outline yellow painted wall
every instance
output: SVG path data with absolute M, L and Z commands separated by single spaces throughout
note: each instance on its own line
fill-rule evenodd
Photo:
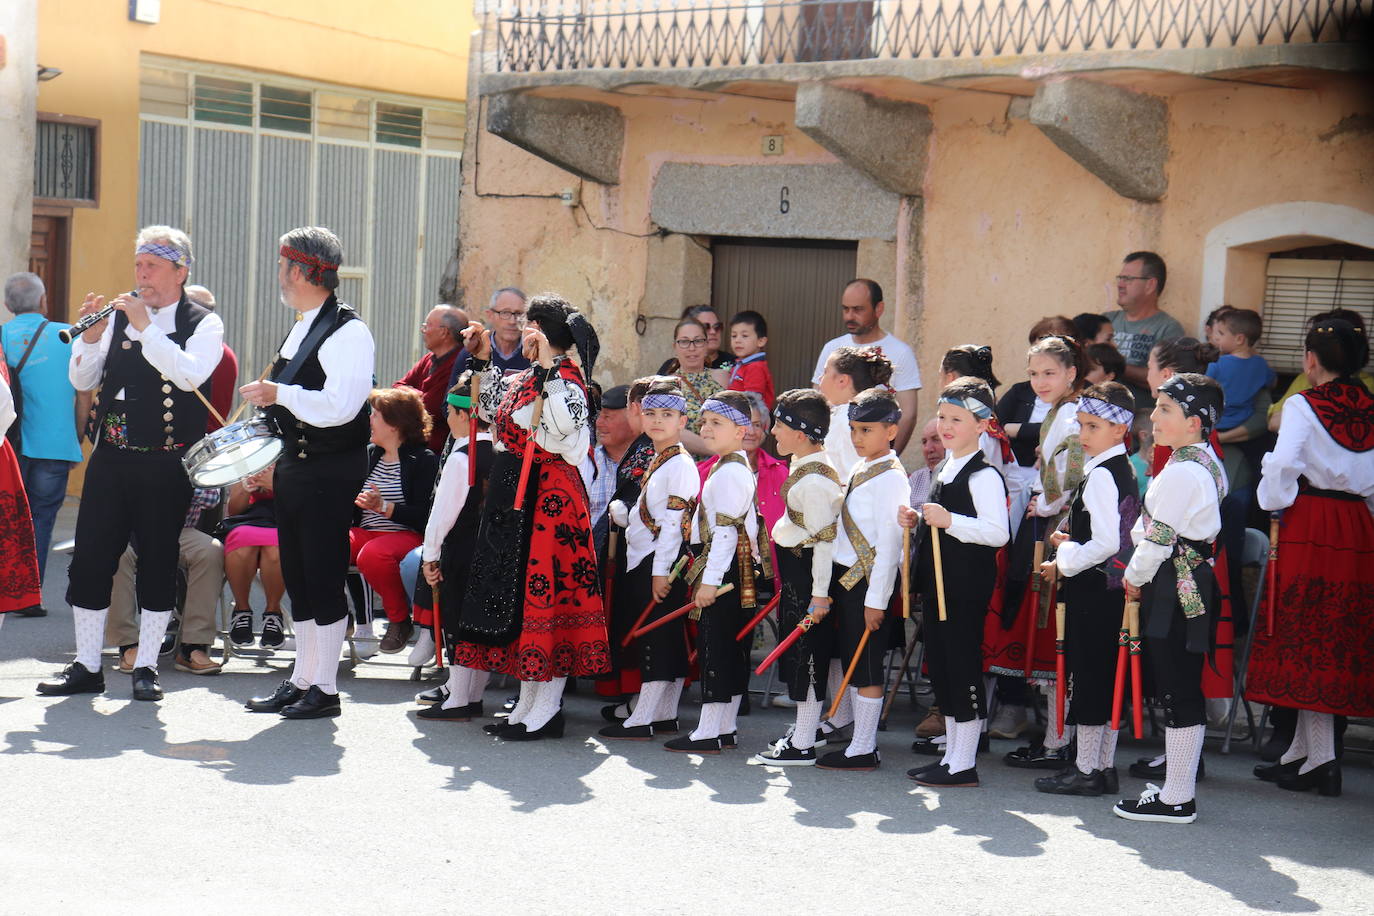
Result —
M 43 0 L 39 5 L 38 42 L 40 63 L 63 70 L 58 79 L 40 84 L 38 110 L 101 120 L 100 207 L 75 209 L 72 228 L 69 314 L 87 290 L 107 294 L 128 288 L 132 269 L 131 244 L 137 228 L 140 53 L 147 53 L 287 75 L 378 91 L 450 100 L 465 99 L 469 39 L 474 27 L 471 4 L 437 0 L 382 4 L 371 0 L 335 0 L 327 4 L 284 0 L 163 0 L 160 23 L 152 25 L 130 22 L 124 0 Z

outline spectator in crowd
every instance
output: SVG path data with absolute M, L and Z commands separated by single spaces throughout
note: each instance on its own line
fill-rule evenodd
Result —
M 709 455 L 710 451 L 697 433 L 702 404 L 726 386 L 718 375 L 724 372 L 710 370 L 705 366 L 708 338 L 706 327 L 695 318 L 683 318 L 675 324 L 673 341 L 675 357 L 666 364 L 672 367 L 671 373 L 681 384 L 687 403 L 688 424 L 682 435 L 682 445 L 697 458 Z
M 1222 305 L 1209 313 L 1205 322 L 1205 339 L 1208 344 L 1219 347 L 1216 336 L 1221 327 L 1219 320 L 1222 316 L 1234 310 L 1232 305 Z
M 251 606 L 251 587 L 255 576 L 261 577 L 266 604 L 263 614 L 260 644 L 263 648 L 277 648 L 283 644 L 285 635 L 281 602 L 285 592 L 278 543 L 274 501 L 273 466 L 247 478 L 230 488 L 225 517 L 219 527 L 224 546 L 224 567 L 234 604 L 229 635 L 232 643 L 241 646 L 251 644 L 253 637 L 253 612 Z
M 1125 375 L 1125 359 L 1114 345 L 1109 343 L 1090 343 L 1084 348 L 1087 365 L 1085 380 L 1092 385 L 1100 384 L 1106 381 L 1120 381 Z
M 226 342 L 222 344 L 222 356 L 211 375 L 209 400 L 214 409 L 223 417 L 227 418 L 232 411 L 236 393 L 239 364 L 236 355 Z M 208 288 L 202 285 L 189 285 L 184 288 L 188 300 L 212 312 L 216 311 L 217 303 L 215 296 Z M 207 420 L 207 432 L 213 432 L 221 427 L 220 421 L 211 413 Z
M 492 294 L 485 314 L 487 327 L 491 332 L 491 363 L 504 371 L 519 371 L 529 367 L 530 362 L 523 352 L 522 341 L 527 311 L 527 295 L 517 287 L 503 287 Z M 455 385 L 459 376 L 470 366 L 471 352 L 464 348 L 455 358 L 448 382 L 448 389 Z M 438 425 L 446 429 L 446 421 L 441 421 Z
M 1265 359 L 1255 351 L 1262 332 L 1262 320 L 1258 313 L 1249 309 L 1231 309 L 1217 319 L 1214 331 L 1215 345 L 1221 354 L 1218 360 L 1208 366 L 1206 374 L 1219 382 L 1225 396 L 1225 406 L 1217 426 L 1218 438 L 1223 444 L 1233 440 L 1227 434 L 1240 426 L 1256 412 L 1256 399 L 1261 391 L 1272 386 L 1276 376 Z
M 709 370 L 730 369 L 735 361 L 730 353 L 722 350 L 722 339 L 723 325 L 717 312 L 709 305 L 695 305 L 684 308 L 680 320 L 692 319 L 701 324 L 705 332 L 707 339 L 703 356 L 703 366 Z M 658 375 L 674 375 L 677 371 L 673 357 L 660 366 Z M 722 387 L 727 382 L 722 378 Z
M 70 469 L 83 458 L 78 438 L 83 420 L 67 370 L 71 350 L 58 339 L 58 332 L 70 325 L 46 319 L 47 297 L 41 279 L 33 273 L 16 273 L 7 279 L 4 289 L 5 306 L 15 316 L 0 329 L 0 346 L 5 360 L 22 389 L 22 404 L 15 405 L 20 413 L 21 441 L 17 457 L 33 520 L 34 539 L 40 578 L 43 578 L 55 520 L 65 498 Z M 41 604 L 21 610 L 22 616 L 41 616 L 47 613 Z M 23 362 L 22 371 L 14 370 Z
M 1153 403 L 1146 377 L 1146 367 L 1151 350 L 1161 341 L 1184 336 L 1184 330 L 1179 322 L 1159 308 L 1159 299 L 1165 288 L 1167 273 L 1165 262 L 1158 254 L 1150 251 L 1136 251 L 1127 255 L 1115 280 L 1118 309 L 1107 313 L 1114 330 L 1113 342 L 1124 357 L 1127 366 L 1124 380 L 1130 388 L 1139 409 L 1144 410 Z
M 911 489 L 911 505 L 924 505 L 928 500 L 930 490 L 933 480 L 934 470 L 944 458 L 945 448 L 938 432 L 936 418 L 931 418 L 922 429 L 920 443 L 924 465 L 908 476 Z
M 463 310 L 451 305 L 439 304 L 430 310 L 420 328 L 422 339 L 426 352 L 419 360 L 395 385 L 409 387 L 420 392 L 427 412 L 431 419 L 431 429 L 427 442 L 429 449 L 437 454 L 443 447 L 447 434 L 445 399 L 455 361 L 461 351 L 461 331 L 467 327 L 469 317 Z
M 731 371 L 728 388 L 732 390 L 757 392 L 761 395 L 766 406 L 771 411 L 775 398 L 774 382 L 768 366 L 766 352 L 768 330 L 766 320 L 759 312 L 747 310 L 734 315 L 730 323 L 730 344 L 736 361 Z
M 596 444 L 588 461 L 582 464 L 583 476 L 589 499 L 589 516 L 592 522 L 594 542 L 599 555 L 604 554 L 609 523 L 606 512 L 618 484 L 617 469 L 636 436 L 629 417 L 629 385 L 618 385 L 602 393 L 600 408 L 595 420 Z
M 1096 344 L 1110 343 L 1115 335 L 1111 322 L 1105 315 L 1085 312 L 1074 316 L 1072 320 L 1074 328 L 1074 337 L 1085 347 Z
M 846 333 L 827 342 L 821 349 L 813 375 L 813 384 L 819 386 L 831 353 L 843 346 L 875 346 L 892 364 L 891 386 L 895 390 L 902 417 L 893 446 L 894 451 L 900 455 L 911 437 L 917 418 L 917 392 L 921 387 L 918 363 L 911 347 L 895 336 L 882 330 L 879 323 L 885 308 L 882 288 L 874 280 L 859 278 L 850 281 L 843 290 L 841 304 Z

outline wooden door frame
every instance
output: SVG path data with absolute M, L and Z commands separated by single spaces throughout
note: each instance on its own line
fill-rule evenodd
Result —
M 72 238 L 73 206 L 45 203 L 34 203 L 32 216 L 53 218 L 63 220 L 65 227 L 61 234 L 60 247 L 55 253 L 60 260 L 60 267 L 63 286 L 64 300 L 70 300 L 71 242 Z M 69 323 L 70 301 L 57 303 L 54 296 L 48 295 L 48 319 Z M 61 314 L 55 313 L 60 308 Z

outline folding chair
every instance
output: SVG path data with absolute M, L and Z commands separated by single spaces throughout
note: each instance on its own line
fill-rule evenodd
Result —
M 1265 597 L 1266 573 L 1269 554 L 1268 536 L 1259 530 L 1246 528 L 1241 558 L 1241 565 L 1256 567 L 1259 575 L 1254 597 L 1249 606 L 1248 628 L 1242 644 L 1240 656 L 1235 667 L 1235 684 L 1228 711 L 1225 736 L 1221 746 L 1222 753 L 1229 754 L 1235 718 L 1239 707 L 1244 706 L 1249 727 L 1258 747 L 1260 729 L 1256 725 L 1250 705 L 1243 698 L 1249 659 L 1255 630 L 1259 620 L 1258 613 L 1261 600 Z M 1239 602 L 1233 601 L 1233 616 Z

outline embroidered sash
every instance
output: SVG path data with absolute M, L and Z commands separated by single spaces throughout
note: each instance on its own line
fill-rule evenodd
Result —
M 841 585 L 848 590 L 861 580 L 869 575 L 872 569 L 876 552 L 861 531 L 848 510 L 848 500 L 858 487 L 890 470 L 903 470 L 900 462 L 895 458 L 890 458 L 857 473 L 852 477 L 841 508 L 841 521 L 847 536 L 856 553 L 856 562 L 845 572 L 840 581 Z
M 792 470 L 780 488 L 780 496 L 784 503 L 788 519 L 799 528 L 806 530 L 804 515 L 793 508 L 788 498 L 791 488 L 807 476 L 818 475 L 832 482 L 838 487 L 844 489 L 836 471 L 829 465 L 822 461 L 806 462 Z M 837 534 L 837 525 L 833 521 L 820 530 L 810 534 L 797 545 L 797 549 L 808 547 L 821 542 L 832 542 Z
M 1163 522 L 1152 518 L 1147 509 L 1142 509 L 1145 541 L 1173 549 L 1171 558 L 1177 577 L 1177 591 L 1179 604 L 1186 618 L 1195 618 L 1205 614 L 1206 608 L 1193 574 L 1207 559 L 1194 542 L 1181 538 L 1175 529 Z M 1190 461 L 1200 464 L 1208 471 L 1216 487 L 1218 500 L 1224 497 L 1226 489 L 1222 469 L 1200 445 L 1187 445 L 1175 450 L 1168 463 Z
M 745 523 L 746 515 L 732 516 L 717 512 L 713 524 L 708 519 L 705 505 L 698 499 L 696 507 L 697 527 L 702 539 L 702 549 L 688 576 L 689 584 L 695 586 L 700 580 L 705 570 L 711 549 L 715 526 L 734 527 L 737 533 L 736 557 L 740 578 L 740 605 L 750 609 L 757 605 L 757 593 L 754 575 L 753 548 Z M 707 480 L 727 464 L 738 463 L 753 475 L 746 459 L 736 451 L 721 457 L 708 475 Z
M 680 444 L 674 444 L 655 457 L 640 482 L 640 494 L 638 510 L 640 520 L 656 540 L 661 528 L 648 508 L 645 498 L 650 480 L 654 472 L 673 457 L 685 451 Z M 666 507 L 670 510 L 684 510 L 688 508 L 688 500 L 669 494 Z

